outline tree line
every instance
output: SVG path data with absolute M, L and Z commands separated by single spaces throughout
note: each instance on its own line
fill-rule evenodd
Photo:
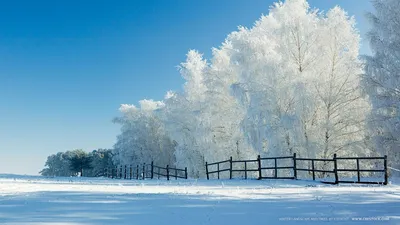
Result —
M 114 167 L 112 156 L 112 149 L 99 149 L 88 153 L 80 149 L 76 150 L 61 152 L 48 156 L 47 160 L 45 164 L 45 168 L 40 172 L 41 175 L 46 176 L 78 176 L 95 177 L 104 175 L 104 169 L 107 168 Z

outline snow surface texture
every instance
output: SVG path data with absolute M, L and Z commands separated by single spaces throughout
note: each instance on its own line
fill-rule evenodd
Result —
M 305 181 L 283 181 L 265 180 L 261 181 L 251 180 L 215 180 L 211 181 L 199 180 L 172 181 L 156 180 L 137 181 L 133 180 L 114 180 L 98 178 L 50 178 L 10 175 L 0 175 L 0 224 L 90 225 L 95 224 L 228 224 L 332 224 L 400 224 L 400 188 L 399 181 L 386 186 L 346 185 L 335 186 Z

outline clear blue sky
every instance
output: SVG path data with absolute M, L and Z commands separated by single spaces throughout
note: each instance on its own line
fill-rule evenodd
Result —
M 175 66 L 185 59 L 185 55 L 189 49 L 197 49 L 209 57 L 212 46 L 218 46 L 224 39 L 228 33 L 236 29 L 238 25 L 251 26 L 263 13 L 267 14 L 272 0 L 201 0 L 194 1 L 180 0 L 134 0 L 118 1 L 42 0 L 36 1 L 24 0 L 2 1 L 0 11 L 0 173 L 37 174 L 43 167 L 47 156 L 55 152 L 81 148 L 88 151 L 98 148 L 111 148 L 120 128 L 111 122 L 112 118 L 119 115 L 117 110 L 121 103 L 134 103 L 143 98 L 162 99 L 167 90 L 181 90 L 183 82 Z M 371 11 L 372 7 L 368 0 L 309 0 L 311 6 L 326 10 L 336 5 L 341 5 L 351 15 L 355 15 L 363 38 L 369 27 L 364 15 L 366 11 Z M 367 42 L 363 41 L 362 53 L 369 53 Z

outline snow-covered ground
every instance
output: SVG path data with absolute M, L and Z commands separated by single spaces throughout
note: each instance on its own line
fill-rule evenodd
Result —
M 128 180 L 114 180 L 98 178 L 48 178 L 28 176 L 6 175 L 0 175 L 0 224 L 90 225 L 97 224 L 203 224 L 239 224 L 243 225 L 258 224 L 378 224 L 400 224 L 400 182 L 395 182 L 387 186 L 369 185 L 344 185 L 336 186 L 321 184 L 317 182 L 298 181 L 214 180 L 192 180 L 182 181 L 148 180 L 144 181 Z

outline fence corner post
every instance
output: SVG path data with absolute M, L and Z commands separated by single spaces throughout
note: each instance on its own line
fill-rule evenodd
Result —
M 230 171 L 229 169 L 230 173 L 230 179 L 232 179 L 232 155 L 230 158 Z
M 206 173 L 207 180 L 209 180 L 208 166 L 208 163 L 206 162 L 205 161 Z
M 337 169 L 338 171 L 337 164 L 337 156 L 335 152 L 333 159 L 334 161 L 334 166 L 335 180 L 335 184 L 338 184 L 339 182 L 338 176 L 338 172 Z
M 185 178 L 186 180 L 188 176 L 187 175 L 187 167 L 185 167 Z
M 384 185 L 387 185 L 388 183 L 388 172 L 387 159 L 387 155 L 384 155 L 384 174 L 385 172 L 384 176 L 385 182 L 384 180 Z
M 293 153 L 293 164 L 294 178 L 296 181 L 297 177 L 297 172 L 296 157 L 296 153 Z
M 262 178 L 261 163 L 261 159 L 260 155 L 257 156 L 258 168 L 258 180 L 261 180 Z
M 154 167 L 153 160 L 151 163 L 151 179 L 153 179 Z
M 167 176 L 167 180 L 169 180 L 169 165 L 167 165 L 166 168 Z

